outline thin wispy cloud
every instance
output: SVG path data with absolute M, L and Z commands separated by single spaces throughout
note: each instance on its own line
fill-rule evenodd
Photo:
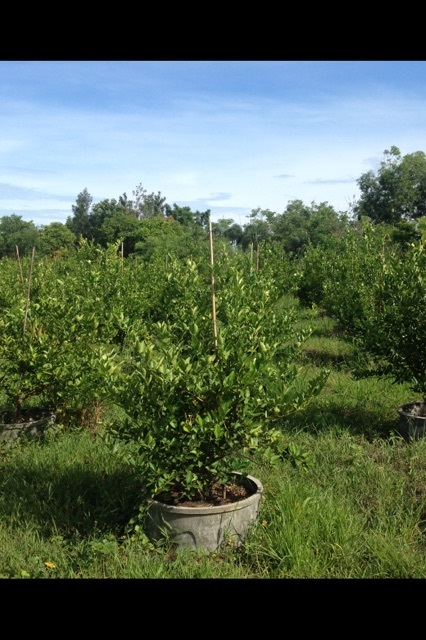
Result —
M 45 192 L 41 190 L 22 187 L 17 186 L 5 183 L 0 183 L 0 200 L 4 200 L 18 198 L 22 200 L 49 199 L 68 201 L 74 196 L 69 195 L 59 195 Z
M 258 207 L 282 213 L 290 200 L 299 199 L 307 203 L 327 201 L 338 211 L 346 211 L 352 198 L 359 195 L 357 179 L 368 170 L 377 170 L 385 149 L 395 145 L 404 154 L 426 149 L 426 62 L 329 62 L 231 61 L 149 62 L 137 61 L 25 62 L 0 62 L 0 216 L 15 213 L 38 224 L 66 220 L 79 193 L 86 187 L 95 201 L 131 193 L 141 183 L 148 192 L 161 192 L 169 204 L 210 209 L 213 217 L 244 217 Z
M 210 201 L 208 202 L 215 201 L 220 201 L 229 200 L 231 197 L 231 193 L 212 193 L 206 198 L 199 198 L 198 201 L 201 202 Z
M 327 185 L 342 184 L 351 184 L 355 183 L 356 179 L 353 177 L 347 177 L 349 178 L 335 179 L 326 179 L 320 178 L 313 180 L 307 181 L 306 184 L 317 184 L 315 185 L 323 184 Z

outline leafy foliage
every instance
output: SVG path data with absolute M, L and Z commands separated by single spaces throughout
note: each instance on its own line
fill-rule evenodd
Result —
M 120 264 L 115 250 L 99 251 L 97 261 L 85 260 L 85 251 L 83 246 L 81 252 L 59 260 L 46 259 L 35 262 L 31 280 L 28 259 L 22 265 L 22 282 L 17 262 L 2 262 L 0 276 L 2 283 L 8 279 L 6 304 L 0 317 L 0 381 L 10 409 L 14 410 L 18 421 L 22 409 L 30 398 L 37 397 L 42 406 L 68 412 L 81 410 L 97 397 L 102 396 L 104 386 L 102 377 L 105 371 L 99 365 L 100 355 L 114 339 L 119 326 L 119 313 L 110 306 L 113 301 L 113 291 L 120 273 Z
M 361 192 L 361 197 L 354 209 L 359 218 L 364 215 L 370 217 L 373 222 L 397 223 L 403 219 L 414 220 L 426 214 L 426 153 L 419 151 L 402 156 L 400 151 L 396 146 L 392 146 L 390 150 L 383 151 L 385 157 L 376 173 L 370 171 L 362 175 L 357 181 Z
M 299 280 L 299 292 L 305 301 L 319 304 L 336 319 L 361 352 L 373 359 L 372 364 L 359 371 L 363 374 L 388 375 L 398 382 L 409 382 L 413 390 L 426 398 L 426 327 L 423 310 L 426 299 L 426 264 L 424 240 L 414 242 L 402 249 L 393 240 L 388 228 L 365 223 L 361 234 L 354 230 L 349 232 L 336 251 L 331 252 L 324 248 L 311 249 L 305 257 Z
M 166 275 L 168 298 L 163 298 L 164 318 L 148 326 L 141 323 L 132 327 L 126 339 L 123 361 L 115 356 L 103 356 L 106 366 L 118 366 L 109 379 L 117 402 L 129 416 L 123 423 L 114 425 L 110 432 L 116 450 L 139 464 L 149 496 L 163 494 L 175 488 L 183 498 L 206 494 L 213 481 L 229 479 L 237 454 L 268 447 L 277 437 L 276 423 L 297 409 L 322 387 L 327 375 L 324 371 L 314 380 L 302 384 L 299 370 L 293 363 L 294 355 L 304 338 L 293 327 L 295 319 L 291 312 L 277 314 L 274 309 L 277 291 L 271 279 L 260 271 L 253 271 L 247 259 L 244 264 L 223 256 L 215 271 L 217 322 L 217 342 L 215 346 L 210 285 L 201 266 L 194 261 L 174 262 Z
M 42 228 L 39 233 L 39 245 L 42 255 L 47 255 L 54 256 L 59 253 L 75 249 L 76 237 L 67 226 L 59 222 L 52 222 L 52 223 Z
M 33 248 L 38 246 L 38 239 L 39 233 L 33 222 L 24 221 L 21 216 L 14 214 L 8 216 L 4 216 L 0 218 L 0 257 L 14 257 L 16 254 L 16 248 L 17 246 L 21 257 L 31 254 Z

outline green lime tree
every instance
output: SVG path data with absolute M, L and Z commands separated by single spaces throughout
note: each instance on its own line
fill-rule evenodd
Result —
M 239 454 L 259 451 L 270 452 L 280 432 L 279 425 L 289 414 L 297 410 L 322 388 L 327 376 L 325 370 L 308 382 L 294 363 L 294 356 L 306 336 L 297 332 L 293 312 L 276 312 L 278 290 L 269 274 L 253 270 L 248 256 L 232 257 L 224 252 L 216 263 L 213 272 L 207 273 L 204 265 L 192 260 L 172 262 L 166 274 L 167 286 L 163 291 L 161 319 L 151 323 L 135 322 L 128 333 L 122 354 L 104 354 L 103 361 L 109 377 L 111 393 L 126 415 L 126 419 L 108 427 L 108 437 L 114 451 L 139 466 L 148 495 L 176 501 L 207 495 L 213 483 L 229 479 Z
M 84 245 L 81 250 L 65 258 L 1 262 L 0 280 L 8 294 L 7 301 L 0 318 L 0 381 L 3 393 L 6 397 L 6 408 L 13 411 L 15 421 L 20 421 L 23 409 L 27 407 L 30 400 L 64 415 L 77 415 L 89 404 L 103 395 L 105 386 L 104 369 L 99 363 L 104 350 L 111 347 L 124 319 L 120 305 L 113 303 L 119 299 L 121 263 L 116 250 L 94 250 Z M 89 251 L 92 259 L 86 259 Z
M 413 391 L 426 398 L 426 327 L 423 310 L 426 299 L 426 259 L 425 238 L 402 246 L 393 240 L 392 227 L 364 222 L 361 232 L 351 229 L 335 251 L 331 252 L 325 248 L 310 249 L 306 254 L 299 279 L 299 291 L 310 301 L 320 305 L 336 319 L 357 348 L 358 353 L 366 356 L 357 370 L 358 375 L 377 375 L 390 376 L 397 382 L 409 382 Z

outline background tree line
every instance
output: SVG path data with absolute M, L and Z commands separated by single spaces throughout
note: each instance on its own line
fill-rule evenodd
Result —
M 404 246 L 426 235 L 426 155 L 422 150 L 402 156 L 398 148 L 394 146 L 384 152 L 384 157 L 377 171 L 367 171 L 357 181 L 361 195 L 345 212 L 338 212 L 327 202 L 306 204 L 300 199 L 289 201 L 282 214 L 258 207 L 251 212 L 248 223 L 242 226 L 229 217 L 211 224 L 215 236 L 241 250 L 256 249 L 263 243 L 278 242 L 287 253 L 295 257 L 301 257 L 310 246 L 331 246 L 344 236 L 348 228 L 357 229 L 362 221 L 383 226 L 395 242 Z M 95 204 L 86 187 L 78 195 L 66 223 L 55 222 L 39 227 L 15 214 L 0 218 L 0 257 L 15 256 L 17 246 L 21 255 L 28 255 L 34 246 L 41 255 L 51 255 L 61 251 L 70 251 L 78 246 L 81 238 L 104 247 L 111 243 L 122 242 L 125 257 L 132 254 L 148 261 L 156 252 L 165 249 L 185 253 L 207 238 L 210 211 L 193 211 L 187 206 L 169 205 L 161 192 L 149 193 L 140 183 L 132 193 L 132 200 L 124 193 L 116 199 L 105 199 Z

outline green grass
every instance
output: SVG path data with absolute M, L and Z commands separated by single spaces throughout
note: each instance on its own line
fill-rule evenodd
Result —
M 301 355 L 300 364 L 309 376 L 324 364 L 332 370 L 324 390 L 305 409 L 281 425 L 290 452 L 274 469 L 255 457 L 250 473 L 261 479 L 264 489 L 259 520 L 239 550 L 227 546 L 214 553 L 178 550 L 166 545 L 156 547 L 128 523 L 138 516 L 142 481 L 134 468 L 122 465 L 102 440 L 102 426 L 51 430 L 43 441 L 33 441 L 0 448 L 0 578 L 114 578 L 362 578 L 426 578 L 426 439 L 408 443 L 398 435 L 398 406 L 415 399 L 407 386 L 379 378 L 356 379 L 352 373 L 352 351 L 329 317 L 300 310 L 301 324 L 310 322 L 314 329 Z M 103 420 L 120 418 L 108 411 Z

